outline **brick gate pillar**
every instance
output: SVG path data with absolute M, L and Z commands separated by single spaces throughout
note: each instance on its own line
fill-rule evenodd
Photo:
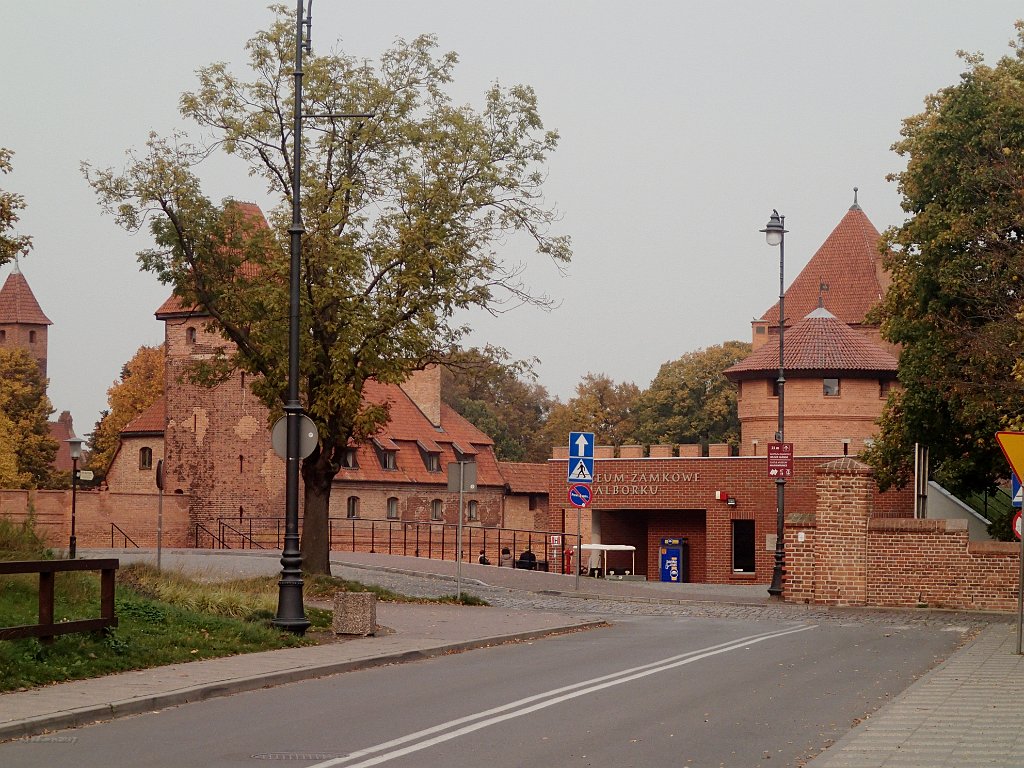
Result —
M 817 467 L 817 487 L 816 528 L 814 538 L 814 603 L 832 605 L 866 605 L 867 527 L 873 508 L 874 476 L 870 467 L 852 458 L 844 457 Z

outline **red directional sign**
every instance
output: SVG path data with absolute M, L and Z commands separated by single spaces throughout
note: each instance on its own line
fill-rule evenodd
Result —
M 793 473 L 793 443 L 785 443 L 773 442 L 768 444 L 768 473 L 770 477 L 777 478 L 785 478 L 792 477 Z
M 585 508 L 590 505 L 591 497 L 591 490 L 589 486 L 585 484 L 575 484 L 569 487 L 568 495 L 570 503 L 576 507 Z

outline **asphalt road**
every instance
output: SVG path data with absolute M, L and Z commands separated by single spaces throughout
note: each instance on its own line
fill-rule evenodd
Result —
M 0 764 L 6 768 L 71 765 L 82 768 L 214 766 L 259 768 L 282 761 L 307 768 L 356 768 L 384 764 L 398 768 L 551 766 L 742 768 L 801 765 L 953 650 L 963 635 L 957 628 L 877 622 L 793 622 L 636 615 L 615 617 L 613 626 L 402 665 L 367 670 L 204 702 L 0 746 Z

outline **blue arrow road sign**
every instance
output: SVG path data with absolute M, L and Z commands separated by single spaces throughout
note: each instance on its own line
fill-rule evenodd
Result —
M 1011 473 L 1011 484 L 1012 506 L 1016 508 L 1022 508 L 1022 500 L 1024 500 L 1024 493 L 1022 493 L 1022 486 L 1020 481 L 1015 473 Z
M 594 434 L 589 432 L 570 432 L 569 441 L 569 454 L 570 458 L 594 458 Z

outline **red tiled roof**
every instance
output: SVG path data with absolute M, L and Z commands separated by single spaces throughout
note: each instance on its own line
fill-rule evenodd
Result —
M 69 438 L 75 436 L 70 413 L 67 411 L 63 411 L 57 421 L 48 422 L 49 436 L 58 442 L 58 449 L 54 459 L 53 466 L 58 471 L 71 472 L 73 468 L 73 461 L 70 454 L 70 447 L 65 441 Z
M 548 494 L 548 477 L 549 469 L 547 464 L 543 463 L 509 462 L 499 462 L 498 466 L 509 488 L 512 493 L 519 493 Z
M 854 204 L 785 292 L 785 304 L 788 328 L 794 318 L 802 318 L 818 307 L 819 291 L 826 309 L 846 324 L 860 324 L 871 307 L 879 301 L 888 284 L 888 278 L 881 265 L 881 255 L 879 251 L 880 235 L 859 206 Z M 762 315 L 770 326 L 778 326 L 778 301 Z M 828 291 L 820 291 L 819 286 L 823 283 L 828 285 Z
M 435 428 L 399 385 L 385 384 L 370 380 L 364 386 L 364 400 L 373 403 L 389 403 L 391 420 L 375 438 L 380 445 L 396 445 L 396 470 L 386 470 L 381 467 L 373 439 L 355 446 L 357 467 L 350 469 L 342 468 L 335 481 L 372 481 L 392 484 L 401 483 L 420 483 L 447 486 L 447 465 L 458 460 L 455 444 L 464 449 L 466 453 L 473 452 L 477 467 L 477 483 L 481 486 L 503 486 L 505 482 L 492 449 L 493 441 L 447 405 L 441 404 L 441 429 Z M 427 452 L 439 453 L 441 472 L 428 471 L 422 446 L 427 446 Z
M 15 268 L 8 277 L 0 291 L 0 323 L 8 324 L 13 323 L 43 325 L 51 325 L 52 323 L 43 312 L 20 269 Z
M 206 315 L 205 311 L 195 306 L 188 308 L 178 296 L 172 294 L 155 312 L 156 319 L 163 319 L 177 315 Z M 236 208 L 242 213 L 243 217 L 251 221 L 260 227 L 265 229 L 269 226 L 261 209 L 254 203 L 239 201 L 230 201 L 226 204 Z M 254 277 L 258 272 L 258 267 L 248 262 L 243 262 L 238 269 L 238 273 L 249 278 Z
M 860 374 L 867 377 L 882 374 L 895 378 L 897 367 L 896 358 L 852 329 L 825 309 L 818 308 L 785 333 L 785 374 L 810 375 L 822 373 L 842 373 L 848 376 Z M 731 380 L 757 378 L 779 369 L 779 351 L 777 343 L 766 343 L 742 361 L 725 370 L 724 374 Z
M 166 421 L 166 401 L 164 397 L 160 397 L 120 431 L 122 435 L 135 434 L 164 434 Z

